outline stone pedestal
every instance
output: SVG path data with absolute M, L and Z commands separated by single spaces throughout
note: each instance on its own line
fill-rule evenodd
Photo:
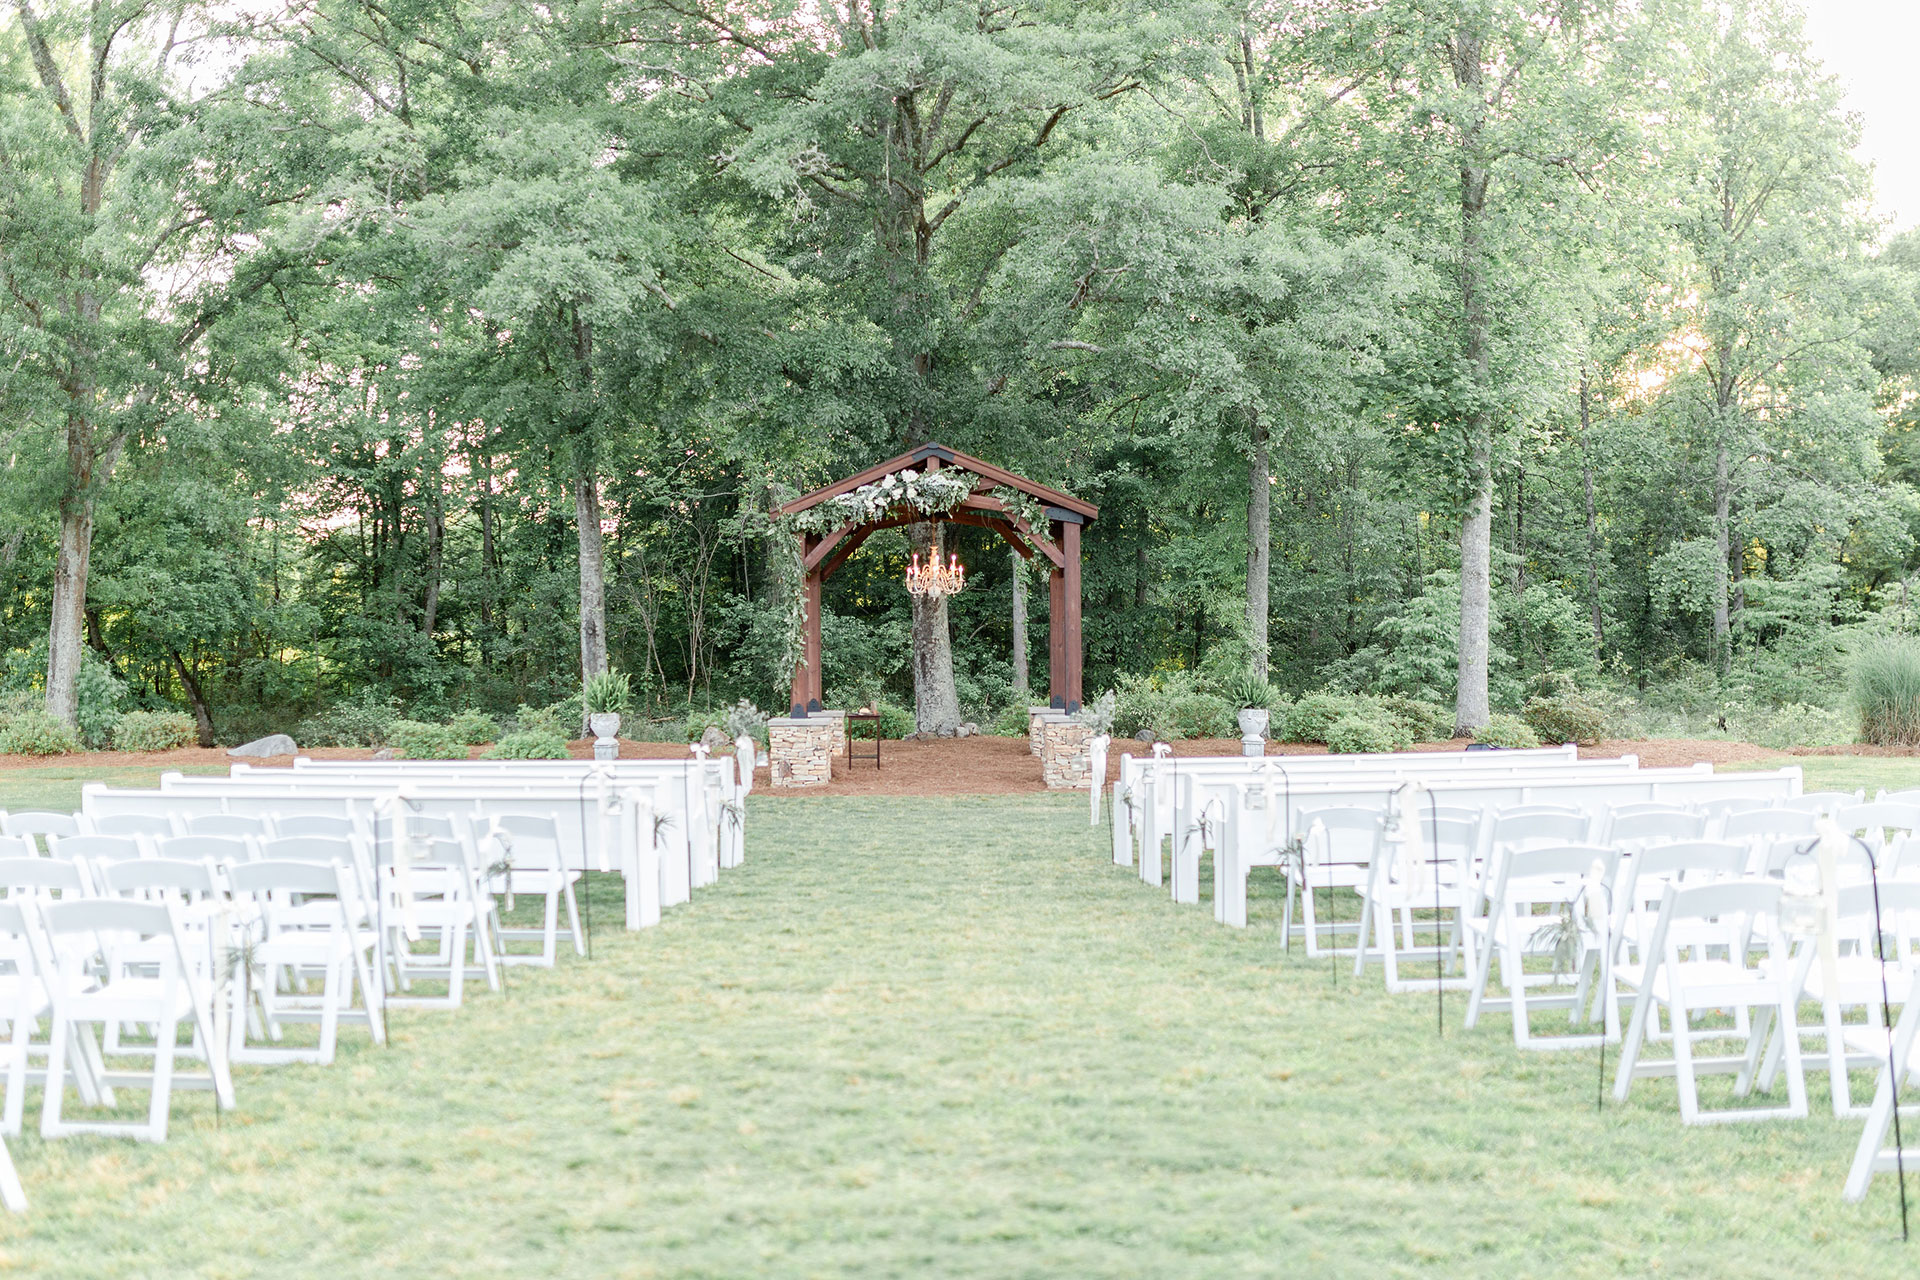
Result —
M 1241 737 L 1243 757 L 1265 757 L 1266 739 L 1257 735 Z
M 833 721 L 816 713 L 804 719 L 787 717 L 770 719 L 768 723 L 771 782 L 775 789 L 799 789 L 825 786 L 830 782 L 833 738 Z
M 1041 756 L 1042 718 L 1054 713 L 1053 708 L 1046 706 L 1030 706 L 1028 719 L 1029 729 L 1030 753 L 1036 756 Z
M 1091 781 L 1091 759 L 1088 745 L 1093 735 L 1091 727 L 1057 712 L 1045 722 L 1045 738 L 1041 758 L 1044 784 L 1050 789 L 1085 789 Z
M 617 738 L 611 737 L 595 738 L 593 749 L 595 761 L 616 761 L 619 757 L 619 742 Z
M 809 712 L 807 719 L 822 719 L 828 722 L 831 730 L 830 751 L 834 756 L 843 756 L 846 749 L 846 710 L 822 710 Z

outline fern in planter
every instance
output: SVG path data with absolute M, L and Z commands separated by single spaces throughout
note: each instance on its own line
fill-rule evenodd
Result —
M 630 679 L 626 673 L 610 670 L 592 677 L 584 686 L 583 697 L 585 711 L 588 716 L 603 714 L 623 715 L 631 706 L 632 692 Z

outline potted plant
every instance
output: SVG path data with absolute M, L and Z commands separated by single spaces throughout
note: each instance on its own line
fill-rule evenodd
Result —
M 1233 679 L 1226 689 L 1227 696 L 1237 709 L 1237 720 L 1243 739 L 1264 738 L 1268 728 L 1273 690 L 1268 678 L 1251 672 L 1245 672 Z
M 593 677 L 586 682 L 583 692 L 583 703 L 589 725 L 596 739 L 611 739 L 617 736 L 622 714 L 631 704 L 631 688 L 629 678 L 625 673 L 609 670 Z

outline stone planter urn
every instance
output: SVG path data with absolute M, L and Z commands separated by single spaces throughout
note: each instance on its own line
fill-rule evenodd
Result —
M 1243 708 L 1236 715 L 1240 727 L 1243 757 L 1260 757 L 1265 755 L 1265 737 L 1271 712 L 1265 708 Z
M 595 739 L 593 751 L 595 761 L 608 761 L 617 760 L 619 755 L 619 744 L 616 736 L 622 719 L 618 713 L 593 713 L 587 719 Z

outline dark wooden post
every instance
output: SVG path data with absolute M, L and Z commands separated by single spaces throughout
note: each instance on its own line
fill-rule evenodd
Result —
M 1066 673 L 1064 695 L 1068 712 L 1080 710 L 1083 695 L 1082 684 L 1083 645 L 1082 640 L 1082 595 L 1080 538 L 1081 526 L 1077 518 L 1062 521 L 1060 546 L 1065 564 L 1061 575 L 1065 609 L 1063 644 Z
M 819 567 L 805 571 L 802 588 L 802 594 L 806 609 L 803 637 L 802 652 L 796 664 L 791 689 L 792 708 L 790 714 L 797 717 L 822 709 L 822 675 L 821 671 L 822 637 L 821 619 L 822 583 Z M 819 541 L 809 534 L 801 539 L 803 563 Z
M 1068 639 L 1069 619 L 1065 573 L 1061 567 L 1053 567 L 1049 578 L 1049 705 L 1056 709 L 1067 709 L 1069 678 Z

